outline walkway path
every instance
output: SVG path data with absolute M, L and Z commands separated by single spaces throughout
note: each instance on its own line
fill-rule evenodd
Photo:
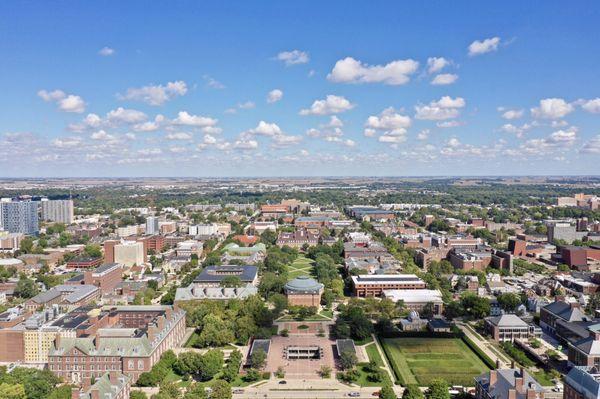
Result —
M 469 326 L 462 322 L 456 322 L 457 327 L 484 353 L 490 357 L 493 362 L 499 362 L 501 368 L 510 367 L 511 361 L 488 341 L 482 337 Z
M 380 356 L 382 359 L 384 363 L 384 368 L 389 375 L 391 379 L 391 381 L 396 381 L 395 375 L 392 371 L 391 367 L 385 354 L 383 351 L 379 341 L 376 335 L 372 334 L 373 339 Z

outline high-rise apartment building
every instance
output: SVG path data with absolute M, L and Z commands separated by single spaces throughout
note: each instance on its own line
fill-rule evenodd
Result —
M 155 217 L 151 216 L 146 218 L 146 234 L 151 235 L 158 234 L 159 232 L 159 224 L 158 217 Z
M 20 201 L 2 200 L 0 203 L 0 228 L 1 228 L 11 233 L 20 233 L 33 235 L 39 233 L 38 206 L 38 202 L 28 201 Z
M 42 220 L 61 223 L 68 225 L 73 222 L 74 214 L 73 201 L 69 199 L 70 200 L 42 200 L 41 205 L 41 210 Z

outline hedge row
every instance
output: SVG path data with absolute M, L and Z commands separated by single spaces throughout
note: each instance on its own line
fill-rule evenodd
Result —
M 489 367 L 492 369 L 496 369 L 496 363 L 485 353 L 465 334 L 464 333 L 460 335 L 462 339 L 470 349 L 474 351 L 477 356 Z

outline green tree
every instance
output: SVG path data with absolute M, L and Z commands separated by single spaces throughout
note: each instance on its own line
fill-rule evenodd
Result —
M 222 370 L 223 366 L 223 352 L 220 350 L 212 349 L 205 353 L 201 358 L 200 366 L 198 374 L 202 381 L 207 381 L 213 378 L 216 374 Z
M 217 380 L 211 384 L 212 391 L 210 395 L 210 399 L 232 399 L 232 392 L 231 385 L 227 381 L 221 380 Z
M 259 370 L 263 368 L 265 365 L 267 356 L 266 352 L 262 349 L 258 349 L 252 353 L 250 361 L 251 367 Z
M 24 387 L 22 384 L 16 384 L 0 383 L 0 398 L 7 399 L 26 399 L 26 395 Z
M 139 391 L 131 391 L 130 394 L 130 399 L 147 399 L 147 397 L 146 393 Z
M 223 346 L 228 343 L 233 342 L 235 338 L 230 325 L 217 315 L 209 314 L 203 318 L 203 327 L 198 339 L 199 344 L 202 346 Z
M 413 384 L 409 384 L 405 389 L 403 393 L 402 399 L 423 399 L 424 397 L 423 393 L 419 387 L 420 386 Z
M 396 396 L 392 387 L 390 384 L 384 384 L 379 392 L 379 398 L 384 399 L 396 399 Z
M 86 244 L 84 251 L 89 257 L 94 258 L 98 258 L 102 257 L 102 251 L 100 245 L 94 244 L 88 244 L 87 246 Z
M 498 303 L 502 309 L 508 312 L 514 312 L 519 305 L 521 304 L 521 300 L 520 296 L 514 293 L 509 292 L 503 293 L 497 296 Z
M 357 357 L 355 353 L 349 350 L 342 352 L 340 356 L 340 363 L 343 369 L 345 370 L 352 369 L 357 363 Z
M 38 294 L 39 290 L 37 286 L 33 280 L 27 278 L 23 278 L 18 281 L 14 291 L 14 295 L 21 298 L 28 299 Z
M 198 384 L 196 383 L 191 386 L 187 391 L 183 398 L 186 399 L 207 399 L 207 396 L 205 388 L 202 384 Z
M 441 379 L 435 379 L 431 381 L 431 382 L 428 388 L 426 396 L 427 396 L 427 399 L 450 399 L 451 397 L 450 392 L 449 394 L 448 384 L 445 380 Z

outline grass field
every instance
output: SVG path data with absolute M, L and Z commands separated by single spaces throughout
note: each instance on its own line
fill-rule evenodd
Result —
M 381 339 L 386 355 L 398 378 L 403 385 L 414 384 L 421 386 L 427 386 L 434 378 L 442 378 L 453 385 L 473 386 L 473 378 L 489 369 L 462 340 L 455 338 L 390 338 L 392 339 Z
M 299 276 L 303 275 L 312 276 L 313 274 L 313 261 L 301 255 L 296 258 L 296 259 L 292 264 L 288 265 L 288 275 L 290 280 Z

